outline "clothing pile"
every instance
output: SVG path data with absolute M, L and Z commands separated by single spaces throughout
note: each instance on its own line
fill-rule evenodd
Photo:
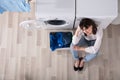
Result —
M 70 45 L 72 41 L 72 33 L 70 32 L 51 32 L 50 35 L 50 47 L 52 51 L 53 51 L 58 48 L 63 48 L 70 47 Z
M 30 6 L 29 2 L 28 2 L 25 0 L 0 0 L 0 14 L 1 14 L 6 11 L 13 12 L 30 12 Z

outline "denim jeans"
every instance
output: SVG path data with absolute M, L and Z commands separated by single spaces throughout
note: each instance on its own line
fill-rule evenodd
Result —
M 89 46 L 87 47 L 92 46 L 93 46 L 95 42 L 95 40 L 88 40 L 90 41 L 87 40 L 82 36 L 78 44 L 75 45 L 78 46 L 82 46 L 80 47 Z M 75 60 L 79 60 L 79 57 L 78 52 L 80 52 L 75 50 L 74 51 L 73 46 L 76 46 L 71 43 L 70 48 L 71 54 L 72 52 L 73 57 Z M 87 62 L 93 59 L 97 56 L 98 52 L 94 54 L 90 53 L 87 53 L 84 58 L 84 61 Z

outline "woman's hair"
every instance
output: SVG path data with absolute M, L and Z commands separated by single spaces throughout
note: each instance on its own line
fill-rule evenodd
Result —
M 97 24 L 95 23 L 96 22 L 89 18 L 83 18 L 80 22 L 79 26 L 82 30 L 85 26 L 85 29 L 88 29 L 91 25 L 92 27 L 92 33 L 95 34 L 96 34 L 97 30 Z

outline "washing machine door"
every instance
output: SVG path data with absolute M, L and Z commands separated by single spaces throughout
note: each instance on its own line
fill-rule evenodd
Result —
M 49 20 L 45 20 L 44 23 L 44 28 L 47 29 L 65 29 L 70 28 L 70 23 L 71 22 L 67 21 L 60 19 L 59 20 L 57 19 L 51 20 L 53 19 Z
M 70 23 L 73 23 L 67 20 L 66 21 L 61 19 L 39 19 L 37 20 L 30 20 L 24 21 L 20 23 L 20 27 L 24 27 L 23 28 L 31 30 L 36 29 L 72 29 L 72 26 L 74 26 Z
M 25 21 L 20 22 L 19 26 L 25 29 L 30 30 L 36 29 L 40 29 L 42 27 L 39 25 L 43 25 L 41 24 L 42 22 L 38 20 L 27 20 Z
M 45 21 L 46 24 L 55 25 L 53 26 L 57 25 L 55 26 L 65 25 L 66 23 L 66 21 L 64 20 L 49 20 Z

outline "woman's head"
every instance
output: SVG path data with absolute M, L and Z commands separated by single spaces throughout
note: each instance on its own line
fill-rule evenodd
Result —
M 97 30 L 97 25 L 94 20 L 93 20 L 89 18 L 83 18 L 80 22 L 79 27 L 82 29 L 86 36 L 92 34 L 96 34 Z

